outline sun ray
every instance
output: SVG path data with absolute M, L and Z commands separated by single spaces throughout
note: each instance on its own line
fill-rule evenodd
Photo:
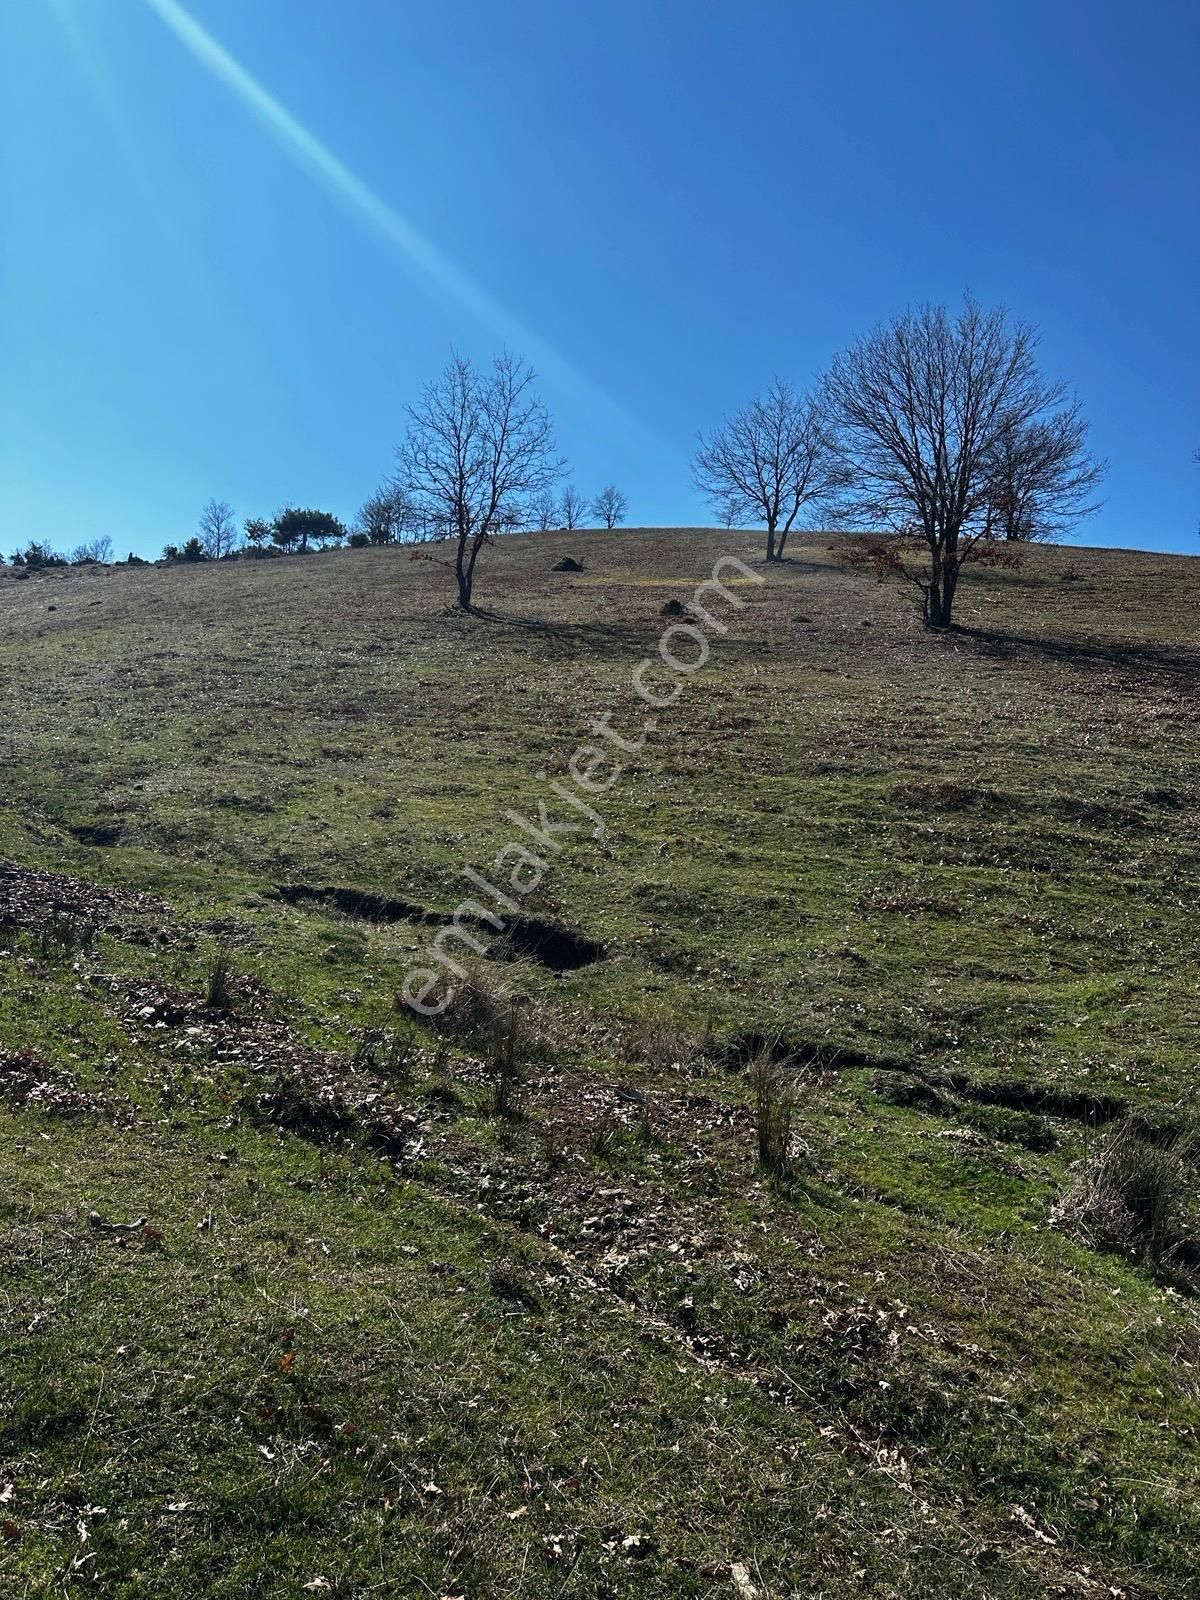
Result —
M 145 0 L 149 7 L 193 56 L 247 109 L 282 149 L 331 196 L 391 249 L 438 298 L 465 312 L 505 344 L 515 348 L 591 422 L 640 450 L 661 451 L 664 447 L 647 426 L 586 377 L 402 217 L 399 212 L 346 166 L 175 0 Z

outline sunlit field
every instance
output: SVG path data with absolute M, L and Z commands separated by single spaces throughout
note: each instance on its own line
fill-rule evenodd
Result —
M 1200 841 L 1200 564 L 1183 556 L 1035 547 L 1017 570 L 965 575 L 951 633 L 923 630 L 912 590 L 846 567 L 834 535 L 793 536 L 783 565 L 764 568 L 759 534 L 696 529 L 515 535 L 483 552 L 473 616 L 457 612 L 443 545 L 179 566 L 0 573 L 0 1589 L 7 1595 L 340 1596 L 1179 1597 L 1200 1582 L 1200 1305 L 1194 1155 Z M 511 928 L 451 947 L 468 974 L 436 1022 L 416 1017 L 398 998 L 450 914 L 515 839 L 540 802 L 572 823 Z M 673 617 L 726 554 L 739 559 L 701 668 L 670 678 L 657 648 Z M 1181 1188 L 1140 1232 L 1102 1203 L 1106 1173 L 1164 1157 Z M 635 749 L 607 744 L 623 770 L 586 816 L 554 798 L 598 718 Z M 653 710 L 633 687 L 643 660 L 679 697 Z M 789 1119 L 781 1161 L 759 1159 L 763 1116 Z

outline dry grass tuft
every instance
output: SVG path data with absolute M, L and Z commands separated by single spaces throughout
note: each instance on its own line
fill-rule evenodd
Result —
M 209 1009 L 220 1011 L 227 1011 L 232 1009 L 234 997 L 233 986 L 233 974 L 228 957 L 224 951 L 217 951 L 210 973 L 206 990 L 206 1004 Z
M 1179 1137 L 1161 1145 L 1145 1141 L 1129 1124 L 1123 1124 L 1087 1155 L 1072 1184 L 1052 1213 L 1055 1224 L 1072 1229 L 1093 1245 L 1115 1251 L 1160 1269 L 1174 1265 L 1192 1238 L 1189 1215 L 1195 1190 L 1191 1143 Z
M 521 1030 L 519 1016 L 520 1001 L 515 998 L 509 1001 L 507 1018 L 495 1031 L 489 1068 L 492 1108 L 495 1115 L 503 1117 L 511 1115 L 513 1107 L 513 1097 L 520 1078 L 518 1055 Z
M 792 1130 L 796 1098 L 796 1080 L 794 1071 L 774 1060 L 770 1047 L 764 1047 L 756 1055 L 749 1068 L 749 1079 L 755 1098 L 757 1154 L 760 1167 L 773 1176 L 787 1176 L 791 1170 Z

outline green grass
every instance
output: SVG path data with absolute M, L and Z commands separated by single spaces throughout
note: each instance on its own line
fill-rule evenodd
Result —
M 558 975 L 533 961 L 484 961 L 481 980 L 523 995 L 525 1079 L 510 1117 L 493 1114 L 487 1040 L 438 1040 L 396 1011 L 395 994 L 433 928 L 411 919 L 381 925 L 277 896 L 279 886 L 353 887 L 445 911 L 513 837 L 507 807 L 530 814 L 602 712 L 626 735 L 646 717 L 629 677 L 659 639 L 661 604 L 705 578 L 718 554 L 757 555 L 751 536 L 700 531 L 515 537 L 487 554 L 480 619 L 449 613 L 449 574 L 428 552 L 370 551 L 205 569 L 82 570 L 0 582 L 0 859 L 117 890 L 79 943 L 35 926 L 47 881 L 31 878 L 0 948 L 0 1220 L 0 1592 L 23 1596 L 736 1595 L 735 1562 L 762 1596 L 1185 1596 L 1200 1579 L 1200 1317 L 1186 1275 L 1102 1253 L 1051 1224 L 1052 1211 L 1115 1106 L 1154 1126 L 1195 1130 L 1200 569 L 1183 557 L 1036 549 L 1019 572 L 971 574 L 956 635 L 925 636 L 903 594 L 844 569 L 824 536 L 809 537 L 751 599 L 602 803 L 605 840 L 572 839 L 526 906 L 604 942 L 605 960 Z M 755 1170 L 752 1096 L 732 1040 L 758 1034 L 804 1054 L 793 1177 L 771 1182 Z M 235 975 L 231 1016 L 202 1005 L 221 952 Z M 355 1056 L 364 1028 L 397 1036 L 375 1063 Z M 574 579 L 548 570 L 567 551 L 587 564 Z

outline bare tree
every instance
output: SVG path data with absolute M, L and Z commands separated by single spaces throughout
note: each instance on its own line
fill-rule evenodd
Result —
M 385 545 L 400 542 L 415 535 L 418 516 L 410 496 L 402 487 L 389 483 L 384 485 L 364 502 L 357 515 L 355 530 L 364 534 L 372 545 Z
M 845 515 L 879 535 L 873 541 L 853 543 L 847 559 L 906 577 L 920 589 L 925 623 L 938 629 L 950 626 L 962 567 L 971 560 L 1013 565 L 1019 558 L 999 540 L 1005 440 L 1010 441 L 1023 504 L 1060 527 L 1080 510 L 1076 494 L 1087 495 L 1104 469 L 1087 458 L 1076 413 L 1062 384 L 1046 381 L 1036 364 L 1037 335 L 1029 324 L 1012 322 L 1004 309 L 985 310 L 969 295 L 957 315 L 938 305 L 907 313 L 873 331 L 835 359 L 827 387 L 850 483 L 844 502 Z M 1036 443 L 1058 432 L 1060 447 L 1045 452 Z M 1016 527 L 1036 527 L 1031 521 L 1020 511 Z
M 561 525 L 568 530 L 572 531 L 579 528 L 586 510 L 586 502 L 573 484 L 568 484 L 561 493 L 558 506 Z
M 987 512 L 992 534 L 1008 541 L 1051 541 L 1066 531 L 1074 522 L 1099 510 L 1099 503 L 1088 499 L 1104 477 L 1106 465 L 1093 459 L 1087 451 L 1088 426 L 1077 401 L 1048 416 L 1033 419 L 1022 427 L 1014 424 L 1001 430 L 990 464 L 992 484 Z
M 113 546 L 110 536 L 103 536 L 81 544 L 74 548 L 69 557 L 70 562 L 76 565 L 93 563 L 98 564 L 108 564 L 111 560 Z
M 198 534 L 207 559 L 218 560 L 234 551 L 237 547 L 239 532 L 233 510 L 227 503 L 212 499 L 205 506 L 199 519 Z
M 561 474 L 563 464 L 554 452 L 552 426 L 547 412 L 532 390 L 534 374 L 524 363 L 506 352 L 494 358 L 490 372 L 480 373 L 469 359 L 455 356 L 409 411 L 410 425 L 404 443 L 397 449 L 397 482 L 434 524 L 447 525 L 456 545 L 455 568 L 459 606 L 471 610 L 476 564 L 481 550 L 506 524 L 517 508 L 548 489 Z
M 558 499 L 552 491 L 547 490 L 535 497 L 530 509 L 532 523 L 539 531 L 546 531 L 559 526 L 559 510 Z
M 826 417 L 822 392 L 797 394 L 790 384 L 776 376 L 767 392 L 730 416 L 712 436 L 701 435 L 693 463 L 693 480 L 728 526 L 759 520 L 767 525 L 767 562 L 782 560 L 787 539 L 804 504 L 827 499 L 839 484 L 839 462 Z
M 591 509 L 592 514 L 600 519 L 606 528 L 611 530 L 625 519 L 628 511 L 628 499 L 615 485 L 611 484 L 602 489 L 592 502 Z

